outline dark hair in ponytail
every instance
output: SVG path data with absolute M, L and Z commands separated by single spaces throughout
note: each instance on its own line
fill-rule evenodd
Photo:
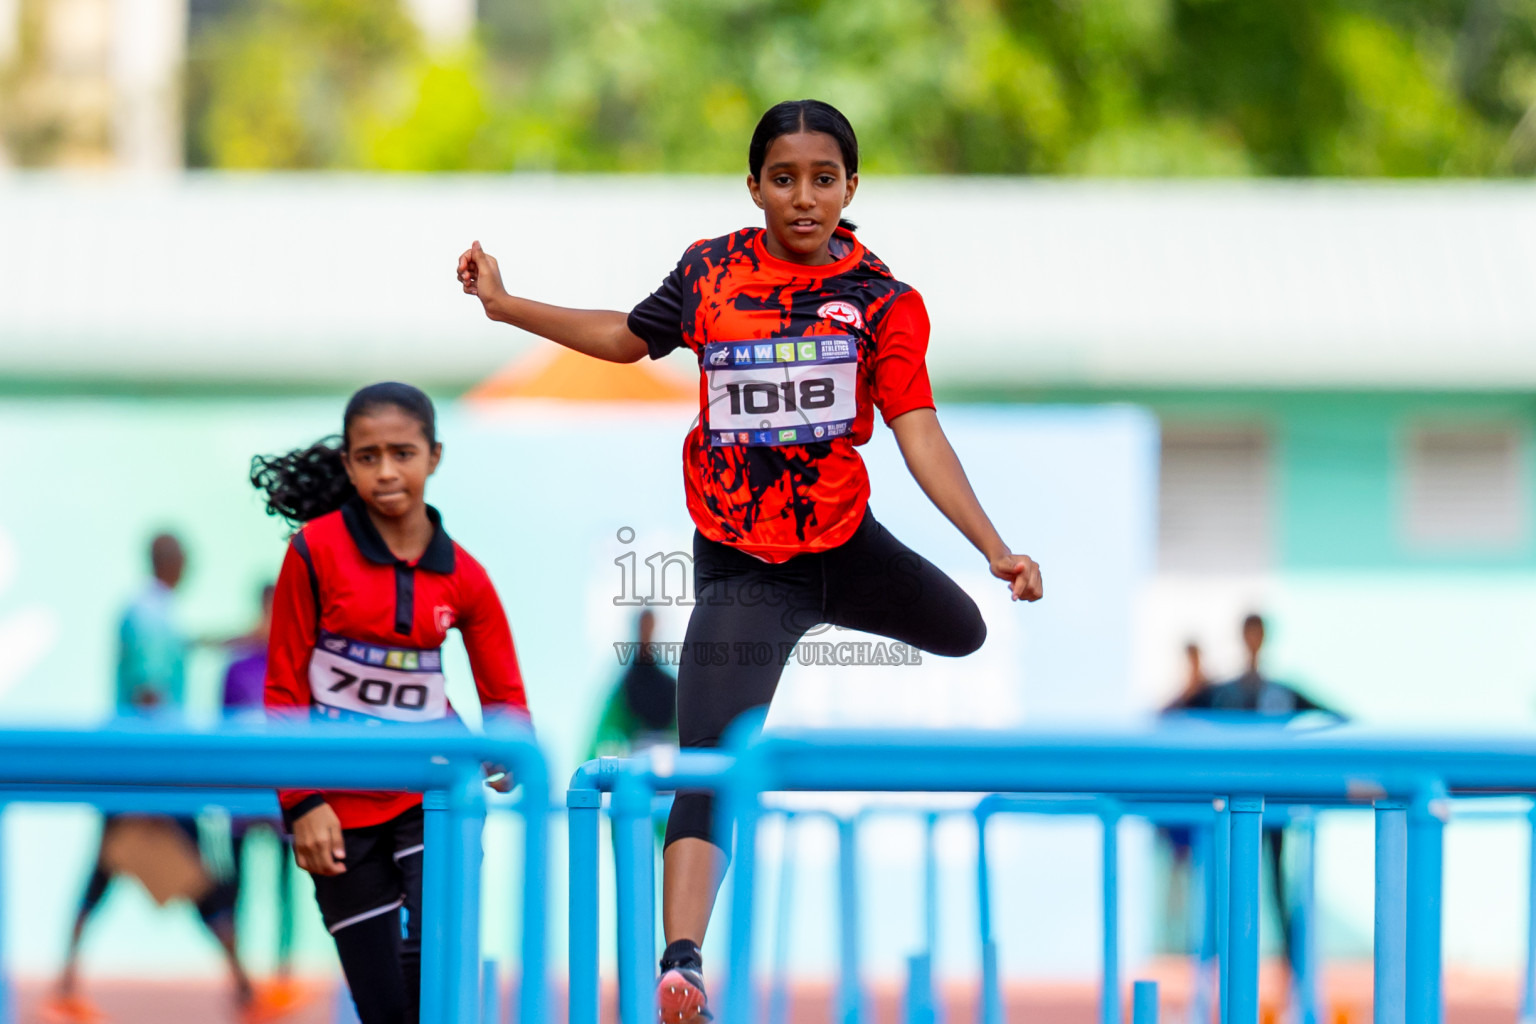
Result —
M 852 177 L 858 171 L 858 145 L 855 133 L 848 119 L 836 108 L 822 101 L 811 99 L 778 102 L 765 113 L 755 128 L 749 144 L 749 171 L 754 179 L 760 179 L 768 148 L 774 140 L 784 135 L 806 132 L 816 132 L 830 135 L 838 143 L 847 176 Z M 850 231 L 856 230 L 856 225 L 843 218 L 838 224 Z
M 251 461 L 250 480 L 255 489 L 266 493 L 266 512 L 281 517 L 296 526 L 340 508 L 356 494 L 345 470 L 343 455 L 349 444 L 348 432 L 355 419 L 387 406 L 396 408 L 419 422 L 430 449 L 436 447 L 435 410 L 429 397 L 417 387 L 397 382 L 381 382 L 364 387 L 352 395 L 344 411 L 342 435 L 324 438 L 309 446 L 276 456 L 256 455 Z

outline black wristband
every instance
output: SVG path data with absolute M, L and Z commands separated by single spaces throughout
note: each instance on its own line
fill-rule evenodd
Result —
M 326 802 L 321 794 L 317 793 L 305 798 L 291 807 L 283 807 L 282 816 L 284 828 L 291 835 L 293 831 L 293 825 L 296 820 Z

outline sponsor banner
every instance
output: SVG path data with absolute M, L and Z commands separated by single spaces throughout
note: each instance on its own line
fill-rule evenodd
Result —
M 773 339 L 768 341 L 714 342 L 706 345 L 704 351 L 705 370 L 749 366 L 777 366 L 785 364 L 813 364 L 857 361 L 857 337 L 850 335 L 819 335 L 795 339 Z

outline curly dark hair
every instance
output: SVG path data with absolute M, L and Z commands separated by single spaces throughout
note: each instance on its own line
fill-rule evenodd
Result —
M 255 455 L 250 464 L 250 483 L 266 495 L 266 511 L 297 526 L 338 509 L 357 494 L 346 473 L 343 456 L 348 444 L 348 431 L 357 416 L 367 415 L 384 406 L 394 407 L 415 419 L 421 426 L 429 447 L 436 447 L 435 410 L 429 397 L 417 387 L 397 382 L 380 382 L 360 389 L 348 400 L 343 419 L 343 434 L 324 438 L 309 446 L 279 455 Z

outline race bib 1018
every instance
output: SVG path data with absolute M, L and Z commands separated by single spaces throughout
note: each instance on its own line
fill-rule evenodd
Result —
M 703 355 L 709 398 L 707 426 L 712 445 L 785 446 L 821 442 L 849 434 L 856 415 L 858 341 L 850 335 L 815 336 L 786 339 L 708 343 Z
M 310 658 L 309 679 L 313 701 L 322 717 L 339 719 L 361 717 L 399 722 L 428 722 L 446 717 L 447 701 L 440 649 L 424 650 L 387 647 L 358 641 L 323 631 Z

